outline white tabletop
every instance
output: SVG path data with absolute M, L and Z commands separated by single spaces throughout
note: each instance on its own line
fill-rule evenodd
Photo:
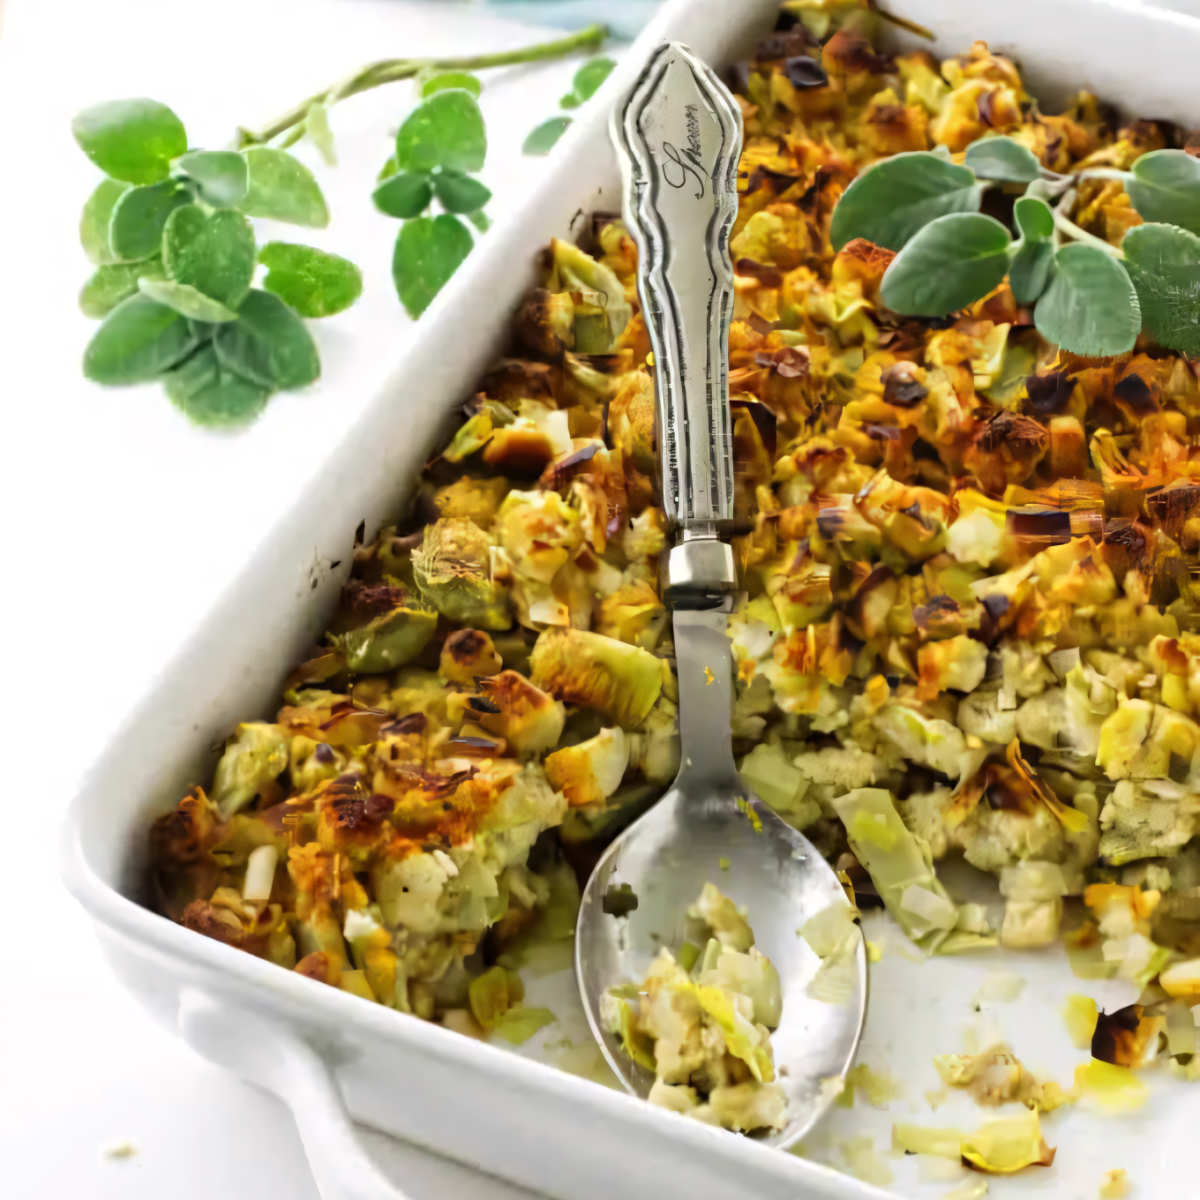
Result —
M 235 439 L 190 427 L 156 387 L 107 391 L 81 377 L 78 358 L 93 325 L 75 311 L 75 295 L 90 269 L 75 238 L 80 206 L 99 176 L 70 140 L 69 116 L 91 102 L 127 95 L 152 95 L 176 108 L 196 145 L 223 146 L 239 123 L 265 122 L 302 96 L 379 56 L 477 52 L 525 44 L 553 34 L 499 20 L 474 4 L 388 0 L 209 0 L 190 6 L 158 0 L 0 0 L 0 247 L 0 396 L 5 407 L 0 493 L 5 561 L 1 606 L 8 646 L 1 709 L 10 763 L 3 790 L 4 866 L 0 873 L 0 1194 L 9 1200 L 31 1197 L 315 1200 L 291 1118 L 276 1101 L 210 1066 L 147 1019 L 109 973 L 82 913 L 59 885 L 55 847 L 62 808 L 113 726 L 239 564 L 262 527 L 281 513 L 322 457 L 323 445 L 367 397 L 339 393 L 337 369 L 353 343 L 387 351 L 412 330 L 393 293 L 389 266 L 396 223 L 372 212 L 367 196 L 394 129 L 413 97 L 408 83 L 350 100 L 332 116 L 343 162 L 319 173 L 334 215 L 329 230 L 283 234 L 346 253 L 363 267 L 367 285 L 361 304 L 319 330 L 327 383 L 317 392 L 275 396 L 263 420 Z M 542 163 L 518 152 L 525 132 L 555 111 L 575 63 L 485 74 L 493 212 L 516 200 Z M 413 1199 L 507 1200 L 525 1193 L 394 1140 L 366 1133 L 379 1162 Z M 135 1154 L 108 1158 L 104 1148 L 128 1141 Z

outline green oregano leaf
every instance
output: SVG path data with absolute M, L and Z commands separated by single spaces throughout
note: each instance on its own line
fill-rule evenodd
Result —
M 138 292 L 138 283 L 141 278 L 164 278 L 161 260 L 156 257 L 132 263 L 112 263 L 100 265 L 83 286 L 79 295 L 79 307 L 86 316 L 93 318 L 102 318 L 126 298 Z
M 135 184 L 150 184 L 166 179 L 170 161 L 188 150 L 186 134 L 182 121 L 166 106 L 150 99 L 136 98 L 112 101 L 90 107 L 77 115 L 72 122 L 72 131 L 77 142 L 89 158 L 108 175 L 116 179 Z
M 1029 149 L 1009 136 L 985 136 L 967 146 L 963 163 L 973 171 L 978 178 L 1017 183 L 1029 183 L 1041 176 L 1041 164 Z
M 246 197 L 238 207 L 248 215 L 269 218 L 309 227 L 323 227 L 328 224 L 329 214 L 323 195 L 314 177 L 307 167 L 287 152 L 273 147 L 255 146 L 240 151 L 248 168 L 248 188 Z
M 548 154 L 571 123 L 571 117 L 555 116 L 534 128 L 527 136 L 522 146 L 522 154 L 539 156 Z
M 166 271 L 170 279 L 190 286 L 228 307 L 236 309 L 249 290 L 255 265 L 255 239 L 249 222 L 242 213 L 229 208 L 207 213 L 197 205 L 189 204 L 173 212 L 167 222 L 162 239 Z
M 480 232 L 485 232 L 491 227 L 491 221 L 485 212 L 481 210 L 464 214 L 467 220 Z
M 601 56 L 585 62 L 576 72 L 573 79 L 572 92 L 578 102 L 586 101 L 598 90 L 616 65 L 612 59 Z
M 440 165 L 474 173 L 482 167 L 486 156 L 487 140 L 482 114 L 476 101 L 468 92 L 456 89 L 436 92 L 410 113 L 398 130 L 396 140 L 396 162 L 402 170 L 426 171 Z
M 861 237 L 883 247 L 899 251 L 911 237 L 936 218 L 946 214 L 978 210 L 981 190 L 972 170 L 946 161 L 932 152 L 915 151 L 898 154 L 872 165 L 853 180 L 838 202 L 831 222 L 831 240 L 836 251 L 854 238 Z
M 95 382 L 107 385 L 135 384 L 153 379 L 187 355 L 200 342 L 185 319 L 177 312 L 140 294 L 135 294 L 122 301 L 105 318 L 85 349 L 83 367 L 84 375 Z
M 166 373 L 163 379 L 167 393 L 172 402 L 194 422 L 204 427 L 225 428 L 243 425 L 260 413 L 269 397 L 270 389 L 238 375 L 219 359 L 213 345 L 203 345 L 183 362 Z
M 1082 242 L 1073 242 L 1056 250 L 1051 281 L 1037 303 L 1034 314 L 1036 328 L 1046 339 L 1075 354 L 1104 357 L 1125 353 L 1133 347 L 1141 327 L 1141 314 L 1137 294 L 1126 270 L 1102 249 Z
M 1134 206 L 1142 217 L 1151 222 L 1162 222 L 1178 226 L 1193 233 L 1200 234 L 1200 160 L 1182 150 L 1156 150 L 1143 155 L 1133 163 L 1131 176 L 1126 182 L 1126 189 Z
M 279 242 L 270 242 L 259 251 L 259 262 L 269 269 L 263 283 L 264 289 L 278 296 L 302 317 L 319 318 L 335 314 L 349 307 L 361 295 L 362 279 L 359 269 L 349 260 L 308 246 Z
M 394 153 L 385 162 L 376 176 L 377 182 L 396 174 L 398 170 Z
M 406 218 L 418 216 L 428 207 L 433 195 L 433 186 L 429 175 L 422 171 L 405 171 L 393 174 L 381 180 L 374 189 L 372 196 L 375 206 L 390 217 Z
M 922 316 L 941 316 L 962 308 L 985 295 L 1000 283 L 1008 269 L 1008 252 L 1012 237 L 1003 224 L 991 217 L 976 213 L 952 213 L 933 220 L 912 237 L 884 272 L 880 294 L 884 303 L 897 312 Z
M 114 253 L 120 260 L 133 261 L 150 257 L 160 251 L 164 227 L 170 215 L 178 208 L 190 202 L 190 195 L 187 189 L 175 181 L 167 180 L 157 184 L 131 187 L 119 197 L 113 207 L 109 225 L 109 241 Z
M 195 183 L 200 198 L 213 207 L 222 208 L 235 208 L 244 201 L 248 187 L 248 172 L 245 159 L 239 153 L 232 151 L 195 151 L 182 155 L 176 162 L 176 167 Z
M 405 221 L 398 233 L 393 256 L 393 278 L 399 298 L 410 316 L 417 317 L 424 311 L 471 250 L 473 242 L 470 232 L 457 217 L 447 214 L 434 217 L 420 217 Z
M 568 110 L 577 108 L 584 102 L 572 91 L 564 94 L 560 99 L 559 104 L 561 108 Z
M 304 124 L 305 132 L 316 148 L 326 165 L 335 166 L 337 161 L 335 146 L 332 132 L 329 122 L 327 105 L 315 100 L 308 108 Z
M 1194 357 L 1200 356 L 1200 241 L 1195 234 L 1172 225 L 1148 223 L 1132 228 L 1126 235 L 1121 247 L 1125 255 L 1125 265 L 1139 297 L 1143 325 L 1163 347 Z
M 114 179 L 104 179 L 99 183 L 85 203 L 80 220 L 79 231 L 80 241 L 89 259 L 97 265 L 111 264 L 120 260 L 112 249 L 109 239 L 109 227 L 112 211 L 119 198 L 129 189 L 129 185 Z
M 214 349 L 224 366 L 242 377 L 266 387 L 286 389 L 302 387 L 314 381 L 320 374 L 319 357 L 315 343 L 303 322 L 283 300 L 265 291 L 252 288 L 240 307 L 237 320 L 218 327 L 213 336 Z
M 443 71 L 429 74 L 418 74 L 417 79 L 420 97 L 427 98 L 438 91 L 456 89 L 468 91 L 472 96 L 479 97 L 483 86 L 477 76 L 465 71 Z
M 236 312 L 192 286 L 167 279 L 142 277 L 137 281 L 140 292 L 151 299 L 172 309 L 189 319 L 211 323 L 221 323 L 235 320 Z
M 1009 282 L 1014 297 L 1019 304 L 1028 305 L 1037 300 L 1048 284 L 1054 260 L 1054 247 L 1050 241 L 1022 241 L 1018 245 L 1009 268 Z
M 1013 208 L 1015 225 L 1026 242 L 1042 242 L 1051 240 L 1054 232 L 1054 222 L 1053 213 L 1049 205 L 1039 198 L 1032 196 L 1022 196 L 1016 200 Z
M 477 180 L 461 172 L 450 169 L 444 169 L 433 176 L 433 187 L 435 195 L 443 208 L 452 213 L 468 213 L 476 211 L 483 207 L 491 197 L 491 191 Z

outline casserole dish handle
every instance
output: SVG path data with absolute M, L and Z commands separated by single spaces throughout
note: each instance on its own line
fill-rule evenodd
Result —
M 274 1093 L 292 1112 L 321 1200 L 407 1200 L 406 1196 L 380 1173 L 357 1139 L 329 1063 L 296 1031 L 225 998 L 189 987 L 181 995 L 177 1022 L 183 1039 L 203 1057 Z

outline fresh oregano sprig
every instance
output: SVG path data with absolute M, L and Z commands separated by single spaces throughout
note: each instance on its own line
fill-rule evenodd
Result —
M 560 108 L 566 110 L 576 109 L 595 93 L 611 72 L 615 65 L 612 59 L 601 56 L 592 59 L 581 65 L 574 76 L 571 89 L 559 99 Z M 541 123 L 530 132 L 523 143 L 522 152 L 527 155 L 546 155 L 556 143 L 571 123 L 571 117 L 563 115 L 556 115 Z
M 380 59 L 300 102 L 257 133 L 239 128 L 237 150 L 189 150 L 184 125 L 168 107 L 150 99 L 121 100 L 95 106 L 78 115 L 72 126 L 81 148 L 106 173 L 83 208 L 80 239 L 96 270 L 80 292 L 81 309 L 103 322 L 84 353 L 87 377 L 110 386 L 162 379 L 172 400 L 199 424 L 238 425 L 258 414 L 272 391 L 303 386 L 319 376 L 317 348 L 300 318 L 329 316 L 351 305 L 361 292 L 361 274 L 350 261 L 304 245 L 274 241 L 258 249 L 249 217 L 263 217 L 318 228 L 328 224 L 328 208 L 312 173 L 285 149 L 306 136 L 329 165 L 337 161 L 328 109 L 345 98 L 398 80 L 415 79 L 424 102 L 408 122 L 386 173 L 392 179 L 380 207 L 413 216 L 402 228 L 394 258 L 397 290 L 410 313 L 417 316 L 470 250 L 472 237 L 458 213 L 482 231 L 489 223 L 482 210 L 491 193 L 474 175 L 482 164 L 487 145 L 477 104 L 480 85 L 472 70 L 548 59 L 595 47 L 607 36 L 604 26 L 594 25 L 562 38 L 500 53 L 433 59 Z M 434 218 L 421 215 L 434 198 L 444 211 Z M 259 289 L 250 286 L 258 264 L 266 269 Z
M 857 236 L 897 252 L 882 279 L 881 300 L 897 313 L 929 317 L 945 316 L 982 298 L 1007 276 L 1016 301 L 1033 307 L 1035 326 L 1044 337 L 1070 352 L 1097 357 L 1127 353 L 1144 327 L 1163 347 L 1190 355 L 1200 354 L 1200 160 L 1180 150 L 1156 150 L 1140 156 L 1127 171 L 1089 167 L 1068 175 L 1045 169 L 1028 149 L 1008 136 L 987 136 L 967 146 L 962 165 L 952 162 L 944 150 L 902 153 L 876 163 L 851 182 L 834 211 L 830 232 L 835 250 Z M 1120 179 L 1144 224 L 1131 228 L 1118 248 L 1079 227 L 1069 218 L 1079 183 L 1090 178 Z M 1025 185 L 1012 210 L 1016 238 L 1002 222 L 978 212 L 984 189 L 995 184 Z
M 253 131 L 244 127 L 238 130 L 239 145 L 265 144 L 279 137 L 286 147 L 311 132 L 309 122 L 315 111 L 327 120 L 328 109 L 334 104 L 362 92 L 394 82 L 437 74 L 444 78 L 453 73 L 464 73 L 555 58 L 594 48 L 601 44 L 607 35 L 606 26 L 593 24 L 561 38 L 511 50 L 477 55 L 422 58 L 389 58 L 370 63 L 343 79 L 300 101 L 260 130 Z
M 76 116 L 72 130 L 81 149 L 106 174 L 85 204 L 80 224 L 80 241 L 97 268 L 79 295 L 84 313 L 103 320 L 84 352 L 84 374 L 100 384 L 125 385 L 161 379 L 171 400 L 196 423 L 212 426 L 240 425 L 259 413 L 274 390 L 306 386 L 320 374 L 319 355 L 302 318 L 328 316 L 350 306 L 361 292 L 361 274 L 350 261 L 305 245 L 277 242 L 258 248 L 250 217 L 266 217 L 314 228 L 328 224 L 326 200 L 308 169 L 284 150 L 257 145 L 238 152 L 189 150 L 184 125 L 168 106 L 144 98 L 95 105 Z M 259 263 L 267 268 L 259 289 L 251 286 Z
M 393 153 L 384 165 L 372 196 L 379 210 L 402 221 L 393 250 L 392 274 L 397 293 L 407 312 L 414 318 L 422 313 L 471 250 L 474 238 L 461 217 L 465 216 L 481 230 L 488 226 L 483 209 L 492 192 L 475 177 L 484 165 L 487 148 L 486 126 L 476 98 L 481 88 L 475 77 L 458 71 L 450 76 L 431 75 L 420 82 L 421 103 L 411 111 L 397 131 Z M 435 201 L 442 211 L 436 216 L 427 212 Z

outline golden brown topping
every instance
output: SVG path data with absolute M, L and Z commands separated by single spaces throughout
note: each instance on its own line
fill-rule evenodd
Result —
M 442 675 L 449 681 L 464 684 L 469 683 L 480 677 L 494 675 L 502 669 L 503 664 L 491 638 L 486 632 L 476 629 L 466 628 L 456 630 L 447 637 L 442 649 L 439 668 Z

